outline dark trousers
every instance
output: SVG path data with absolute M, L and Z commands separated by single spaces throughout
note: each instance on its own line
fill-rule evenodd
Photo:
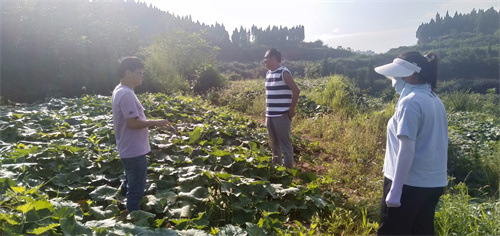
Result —
M 434 235 L 434 219 L 435 209 L 440 197 L 444 191 L 444 187 L 430 188 L 415 187 L 404 185 L 403 187 L 400 207 L 387 207 L 385 201 L 386 197 L 390 190 L 392 181 L 386 178 L 384 179 L 384 192 L 381 205 L 381 216 L 380 225 L 378 231 L 378 235 Z

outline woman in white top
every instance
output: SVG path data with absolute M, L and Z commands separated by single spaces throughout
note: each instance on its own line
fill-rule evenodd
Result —
M 393 80 L 393 86 L 400 95 L 393 117 L 388 121 L 386 151 L 383 170 L 385 178 L 384 183 L 384 193 L 381 206 L 381 220 L 378 235 L 434 235 L 434 228 L 433 224 L 435 208 L 447 184 L 447 165 L 448 131 L 446 112 L 442 102 L 432 90 L 436 87 L 437 77 L 437 57 L 433 52 L 424 56 L 418 52 L 408 52 L 399 56 L 391 63 L 375 68 L 376 72 Z

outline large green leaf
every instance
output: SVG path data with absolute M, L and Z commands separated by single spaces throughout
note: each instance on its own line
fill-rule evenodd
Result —
M 115 226 L 116 224 L 116 219 L 112 218 L 114 219 L 107 219 L 97 220 L 87 221 L 84 225 L 95 230 L 97 230 L 101 231 L 104 229 L 110 228 Z
M 15 214 L 5 213 L 0 213 L 0 221 L 4 221 L 9 224 L 12 225 L 17 225 L 21 223 L 21 219 Z
M 54 213 L 53 217 L 57 219 L 61 219 L 69 217 L 71 215 L 77 215 L 77 216 L 82 218 L 83 214 L 80 209 L 80 206 L 76 203 L 62 199 L 63 198 L 53 198 L 49 201 L 54 207 Z
M 202 186 L 197 186 L 199 187 L 196 187 L 189 192 L 180 192 L 178 196 L 179 196 L 180 199 L 184 199 L 191 202 L 196 203 L 205 202 L 209 200 L 208 197 L 208 192 L 207 188 Z
M 90 227 L 86 226 L 79 221 L 76 220 L 74 213 L 71 213 L 68 217 L 62 218 L 60 220 L 60 225 L 62 230 L 65 235 L 90 235 L 92 234 L 92 230 Z
M 150 226 L 150 223 L 152 223 L 155 216 L 154 214 L 145 211 L 139 210 L 138 210 L 130 213 L 131 220 L 137 225 L 146 227 Z
M 57 186 L 66 187 L 66 186 L 70 186 L 77 182 L 78 182 L 83 179 L 83 177 L 80 173 L 76 172 L 61 172 L 56 175 L 52 182 L 54 184 Z
M 30 231 L 27 231 L 27 233 L 32 234 L 38 235 L 42 234 L 59 226 L 61 224 L 55 223 L 43 227 L 39 227 L 34 229 Z
M 7 177 L 2 177 L 4 178 L 0 178 L 0 194 L 3 194 L 12 187 L 17 186 L 17 183 L 13 180 Z
M 311 196 L 305 196 L 306 201 L 312 201 L 316 207 L 320 208 L 324 208 L 328 203 L 322 198 L 318 196 L 319 197 Z
M 243 225 L 247 222 L 254 222 L 256 218 L 257 210 L 253 208 L 248 208 L 248 210 L 246 211 L 234 211 L 232 221 L 237 224 L 239 225 Z
M 203 127 L 201 127 L 197 126 L 192 132 L 189 132 L 189 139 L 188 144 L 191 144 L 197 141 L 201 136 L 203 132 Z
M 207 236 L 211 235 L 201 230 L 195 229 L 189 229 L 187 230 L 181 230 L 177 231 L 177 234 L 180 236 Z
M 102 209 L 102 206 L 98 206 L 94 207 L 90 207 L 89 211 L 90 215 L 94 217 L 95 219 L 100 220 L 106 219 L 108 217 L 105 210 Z
M 262 211 L 271 212 L 277 212 L 280 206 L 280 204 L 273 202 L 263 201 L 256 204 L 258 209 Z
M 265 230 L 261 227 L 260 227 L 256 224 L 250 223 L 246 223 L 247 227 L 246 227 L 248 235 L 251 236 L 264 236 L 268 235 Z
M 159 197 L 151 195 L 147 195 L 144 197 L 145 201 L 145 208 L 147 211 L 151 211 L 157 213 L 162 213 L 166 212 L 167 206 L 173 201 L 166 198 Z M 175 196 L 175 193 L 172 193 L 175 201 L 176 194 Z
M 35 206 L 34 202 L 30 201 L 26 203 L 17 207 L 16 210 L 21 212 L 25 214 L 29 211 L 33 210 L 34 208 L 35 210 Z
M 118 189 L 107 186 L 99 186 L 101 187 L 97 187 L 94 191 L 93 190 L 90 194 L 93 200 L 98 201 L 103 201 L 110 197 L 114 196 L 117 192 L 117 190 Z
M 246 236 L 247 234 L 248 233 L 241 228 L 240 227 L 228 224 L 223 227 L 219 228 L 219 232 L 215 235 L 221 236 L 232 235 Z
M 193 204 L 189 202 L 185 201 L 178 201 L 176 205 L 174 206 L 169 206 L 168 209 L 168 215 L 172 217 L 173 218 L 187 218 L 191 217 L 195 208 Z
M 280 209 L 282 210 L 283 214 L 288 215 L 291 210 L 294 210 L 299 208 L 292 202 L 280 202 Z

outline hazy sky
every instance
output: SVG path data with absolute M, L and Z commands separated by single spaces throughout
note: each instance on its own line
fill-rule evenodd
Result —
M 163 0 L 138 0 L 142 2 L 151 3 L 160 9 L 181 16 L 191 15 L 193 21 L 210 25 L 216 23 L 223 24 L 230 36 L 235 28 L 242 26 L 248 30 L 253 24 L 264 29 L 270 26 L 281 26 L 290 28 L 299 25 L 305 25 L 305 42 L 313 42 L 319 39 L 331 47 L 341 46 L 345 48 L 349 47 L 353 50 L 371 50 L 381 54 L 392 48 L 415 45 L 417 41 L 415 34 L 417 29 L 421 23 L 427 23 L 439 13 L 443 18 L 448 10 L 451 17 L 457 12 L 467 14 L 474 9 L 481 9 L 486 10 L 492 7 L 498 11 L 500 6 L 500 0 L 322 0 L 304 0 L 298 1 L 292 0 Z

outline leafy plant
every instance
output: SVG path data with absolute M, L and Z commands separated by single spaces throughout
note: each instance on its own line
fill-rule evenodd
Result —
M 124 199 L 118 192 L 123 171 L 114 143 L 109 97 L 90 96 L 74 99 L 52 99 L 44 103 L 16 106 L 1 106 L 2 120 L 1 128 L 7 135 L 2 135 L 2 154 L 0 175 L 4 178 L 3 189 L 8 193 L 0 206 L 2 213 L 2 230 L 6 232 L 27 233 L 42 233 L 50 231 L 55 234 L 112 234 L 119 231 L 134 234 L 141 232 L 147 234 L 176 232 L 165 228 L 170 227 L 177 231 L 204 232 L 217 229 L 221 232 L 257 232 L 254 226 L 260 224 L 267 225 L 269 232 L 279 232 L 284 222 L 296 220 L 308 222 L 316 211 L 327 211 L 332 203 L 329 196 L 322 196 L 318 185 L 308 185 L 315 180 L 315 175 L 270 165 L 270 153 L 265 130 L 253 120 L 222 109 L 211 108 L 202 100 L 179 96 L 172 97 L 161 94 L 143 94 L 139 96 L 148 116 L 169 119 L 179 133 L 154 129 L 150 131 L 152 151 L 148 158 L 150 163 L 146 193 L 141 206 L 142 211 L 134 212 L 125 223 L 119 216 L 125 208 Z M 315 148 L 313 144 L 297 138 L 294 142 L 303 152 Z
M 446 194 L 442 196 L 436 214 L 435 229 L 436 227 L 438 235 L 498 235 L 500 232 L 500 205 L 498 201 L 487 201 L 480 204 L 476 199 L 469 196 L 467 186 L 461 182 L 460 184 L 449 187 Z
M 482 193 L 491 196 L 498 195 L 500 176 L 500 135 L 499 120 L 490 118 L 479 113 L 461 112 L 448 114 L 449 132 L 450 139 L 448 152 L 449 156 L 449 173 L 456 178 L 457 182 L 464 182 L 473 190 L 471 194 L 476 195 Z
M 350 81 L 346 77 L 338 75 L 334 75 L 329 78 L 323 88 L 318 88 L 317 92 L 312 96 L 318 104 L 326 106 L 332 109 L 336 113 L 349 117 L 357 113 L 361 112 L 366 105 L 362 95 Z

